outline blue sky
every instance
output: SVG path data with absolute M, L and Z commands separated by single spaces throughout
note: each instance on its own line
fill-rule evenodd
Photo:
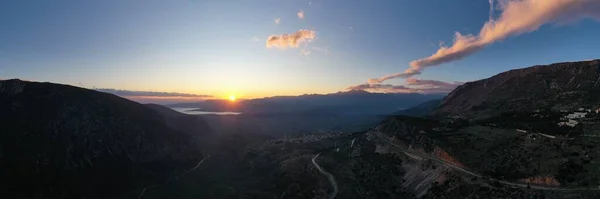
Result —
M 455 32 L 477 35 L 489 17 L 490 5 L 486 0 L 383 0 L 376 1 L 354 0 L 252 0 L 158 1 L 62 1 L 0 1 L 0 79 L 15 78 L 63 83 L 86 87 L 110 88 L 129 90 L 206 94 L 221 97 L 232 95 L 250 98 L 277 95 L 294 95 L 306 93 L 326 93 L 342 91 L 351 86 L 366 83 L 368 79 L 406 71 L 411 61 L 425 58 L 437 52 L 440 41 L 448 46 L 452 45 Z M 544 23 L 539 29 L 508 37 L 487 45 L 481 50 L 460 59 L 425 68 L 413 78 L 449 82 L 466 82 L 488 77 L 507 70 L 541 64 L 599 58 L 600 24 L 591 18 L 582 18 L 566 24 Z M 291 34 L 302 29 L 315 31 L 316 38 L 302 42 L 297 47 L 269 48 L 265 45 L 267 38 L 272 35 Z M 395 85 L 406 85 L 404 78 L 395 78 L 384 83 Z M 297 12 L 303 10 L 305 19 L 298 19 Z M 503 10 L 494 10 L 494 17 L 500 17 Z M 600 11 L 587 9 L 593 15 Z M 279 24 L 274 23 L 277 17 L 281 20 Z

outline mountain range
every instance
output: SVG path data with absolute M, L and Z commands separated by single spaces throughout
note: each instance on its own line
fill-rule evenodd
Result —
M 165 106 L 172 107 L 199 108 L 205 111 L 212 111 L 223 112 L 227 111 L 236 112 L 242 112 L 245 114 L 286 113 L 294 113 L 318 111 L 324 111 L 340 113 L 357 114 L 367 114 L 371 115 L 382 114 L 387 114 L 404 108 L 408 108 L 428 100 L 440 99 L 445 95 L 437 94 L 399 93 L 372 93 L 360 90 L 352 90 L 350 91 L 333 93 L 331 94 L 311 94 L 296 96 L 279 96 L 246 100 L 241 100 L 234 103 L 227 100 L 210 100 L 192 103 L 186 103 L 170 104 Z
M 413 94 L 382 94 L 354 91 L 323 95 L 307 95 L 292 97 L 277 97 L 240 101 L 233 103 L 216 100 L 190 104 L 170 105 L 212 111 L 239 111 L 243 114 L 222 116 L 214 115 L 197 116 L 183 114 L 161 105 L 136 103 L 110 94 L 65 85 L 14 80 L 0 80 L 0 198 L 336 198 L 534 198 L 600 198 L 600 139 L 600 114 L 590 111 L 582 118 L 564 119 L 580 108 L 598 109 L 600 59 L 536 66 L 504 72 L 486 79 L 466 83 L 445 96 Z M 363 128 L 345 131 L 317 131 L 322 127 L 337 130 L 357 124 L 371 124 Z M 302 133 L 290 133 L 299 129 Z M 570 127 L 566 122 L 576 123 Z
M 253 132 L 259 132 L 277 137 L 289 134 L 301 134 L 313 132 L 341 131 L 346 132 L 365 130 L 376 124 L 388 115 L 398 110 L 416 105 L 427 100 L 441 99 L 444 95 L 436 94 L 396 93 L 372 93 L 360 90 L 352 90 L 328 94 L 309 94 L 297 96 L 280 96 L 247 100 L 240 100 L 233 102 L 226 100 L 210 100 L 198 102 L 166 105 L 170 107 L 197 108 L 203 111 L 210 111 L 219 112 L 223 111 L 236 112 L 242 112 L 242 114 L 233 116 L 205 115 L 204 119 L 213 124 L 221 124 L 213 127 L 228 132 L 238 132 L 242 129 Z M 235 124 L 232 123 L 235 118 Z

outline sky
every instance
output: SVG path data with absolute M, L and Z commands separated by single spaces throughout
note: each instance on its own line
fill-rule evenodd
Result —
M 600 50 L 600 0 L 418 0 L 242 0 L 132 1 L 110 0 L 80 1 L 60 0 L 52 1 L 6 0 L 0 2 L 0 79 L 20 78 L 25 80 L 55 82 L 89 88 L 103 88 L 115 91 L 126 91 L 135 97 L 136 93 L 143 97 L 198 99 L 207 97 L 226 98 L 234 94 L 239 98 L 255 98 L 280 95 L 299 95 L 309 93 L 330 93 L 352 89 L 361 89 L 376 92 L 448 92 L 462 83 L 489 77 L 507 70 L 557 62 L 598 59 Z

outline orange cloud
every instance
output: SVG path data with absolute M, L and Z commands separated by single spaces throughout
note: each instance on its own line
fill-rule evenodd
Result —
M 307 30 L 301 29 L 303 30 L 299 30 L 294 33 L 290 34 L 274 35 L 269 36 L 266 42 L 266 47 L 270 48 L 273 47 L 284 49 L 289 47 L 290 48 L 296 48 L 300 45 L 298 44 L 305 42 L 309 42 L 316 37 L 316 32 L 312 30 Z
M 304 19 L 305 16 L 303 11 L 301 9 L 297 14 L 298 18 L 300 19 Z
M 490 18 L 483 26 L 478 35 L 455 33 L 452 46 L 442 46 L 431 56 L 410 62 L 410 68 L 404 72 L 386 76 L 372 80 L 379 83 L 389 79 L 398 78 L 407 78 L 419 74 L 424 68 L 434 66 L 453 61 L 459 60 L 476 52 L 491 44 L 505 39 L 509 37 L 531 32 L 538 30 L 543 24 L 562 22 L 572 22 L 583 19 L 588 18 L 594 19 L 600 21 L 600 0 L 497 0 L 498 4 L 495 8 L 501 12 L 498 19 L 493 19 L 494 0 L 490 0 Z

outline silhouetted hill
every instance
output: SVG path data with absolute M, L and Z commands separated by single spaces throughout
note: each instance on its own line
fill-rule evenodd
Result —
M 201 116 L 184 114 L 167 107 L 161 105 L 155 104 L 144 104 L 147 106 L 161 114 L 166 124 L 168 124 L 171 128 L 179 130 L 183 132 L 189 133 L 195 136 L 200 136 L 204 139 L 206 139 L 206 136 L 211 136 L 215 133 L 208 124 Z
M 8 198 L 110 198 L 114 195 L 162 182 L 178 173 L 191 168 L 203 157 L 197 137 L 171 127 L 167 116 L 140 104 L 113 95 L 71 86 L 48 83 L 29 82 L 17 80 L 0 81 L 0 159 L 0 197 Z M 201 128 L 194 132 L 202 132 Z
M 540 109 L 567 110 L 580 107 L 599 108 L 598 100 L 600 100 L 600 60 L 558 63 L 547 65 L 542 65 L 507 71 L 489 78 L 467 83 L 458 87 L 444 98 L 439 108 L 432 113 L 436 116 L 457 115 L 472 118 L 484 118 L 496 115 L 502 112 L 513 111 L 532 111 Z
M 167 106 L 172 107 L 201 108 L 206 111 L 233 111 L 247 113 L 283 113 L 310 112 L 315 110 L 339 113 L 358 114 L 388 114 L 400 109 L 411 107 L 426 101 L 440 98 L 444 95 L 435 94 L 397 93 L 371 93 L 364 91 L 354 91 L 333 93 L 331 94 L 311 94 L 296 96 L 279 96 L 248 100 L 241 100 L 234 103 L 224 100 L 208 100 L 203 102 L 172 104 Z

